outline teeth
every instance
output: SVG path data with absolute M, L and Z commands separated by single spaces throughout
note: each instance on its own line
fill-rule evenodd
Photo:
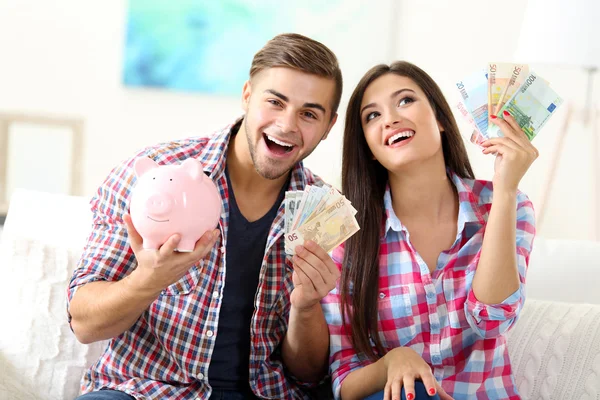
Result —
M 394 135 L 388 139 L 388 145 L 391 145 L 393 142 L 402 137 L 410 137 L 414 136 L 415 132 L 413 131 L 404 131 Z
M 293 147 L 293 145 L 288 143 L 283 142 L 267 134 L 268 135 L 266 135 L 268 139 L 282 146 L 289 147 Z

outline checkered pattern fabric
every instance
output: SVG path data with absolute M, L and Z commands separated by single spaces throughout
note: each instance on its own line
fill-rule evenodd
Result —
M 225 175 L 226 155 L 233 124 L 209 137 L 197 137 L 150 147 L 115 168 L 100 187 L 91 204 L 94 217 L 92 231 L 78 266 L 74 273 L 68 289 L 68 303 L 81 285 L 95 281 L 118 281 L 128 275 L 136 266 L 135 257 L 128 243 L 127 233 L 122 218 L 128 209 L 128 200 L 136 179 L 132 166 L 137 157 L 148 156 L 160 164 L 177 164 L 190 157 L 200 160 L 206 173 L 210 175 L 217 186 L 223 199 L 223 207 L 219 225 L 221 234 L 208 259 L 193 266 L 182 279 L 165 289 L 129 330 L 111 340 L 104 354 L 85 374 L 82 381 L 82 392 L 87 392 L 107 388 L 123 391 L 139 399 L 208 399 L 211 392 L 207 373 L 218 330 L 218 319 L 230 317 L 219 313 L 225 279 L 229 200 Z M 255 309 L 251 323 L 250 387 L 258 397 L 276 399 L 302 399 L 308 397 L 304 390 L 304 385 L 285 375 L 279 347 L 286 333 L 290 306 L 289 297 L 293 288 L 291 263 L 285 256 L 283 235 L 284 207 L 282 203 L 269 233 L 255 299 Z M 321 181 L 300 163 L 292 169 L 289 190 L 303 190 L 306 185 Z
M 517 198 L 517 235 L 516 252 L 521 283 L 520 288 L 497 306 L 480 303 L 471 289 L 473 279 L 479 259 L 493 192 L 491 182 L 462 179 L 450 172 L 459 197 L 459 211 L 457 237 L 451 248 L 440 255 L 436 270 L 432 273 L 411 244 L 409 232 L 394 214 L 389 186 L 383 199 L 387 215 L 380 247 L 378 316 L 380 337 L 385 348 L 389 350 L 400 346 L 411 347 L 430 365 L 435 376 L 446 391 L 456 399 L 519 399 L 512 375 L 505 334 L 514 323 L 523 305 L 525 276 L 535 231 L 533 206 L 527 196 L 519 192 Z M 330 328 L 330 359 L 334 393 L 339 400 L 341 384 L 349 373 L 368 364 L 352 347 L 350 336 L 351 326 L 341 324 L 339 286 L 323 299 L 322 306 Z M 334 250 L 333 258 L 340 269 L 345 248 L 341 246 Z

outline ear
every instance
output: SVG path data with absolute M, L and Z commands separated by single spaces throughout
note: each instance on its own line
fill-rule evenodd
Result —
M 149 171 L 158 167 L 159 166 L 155 161 L 148 157 L 142 157 L 135 160 L 134 165 L 134 169 L 135 173 L 138 178 L 142 176 Z
M 181 165 L 185 172 L 194 180 L 198 180 L 203 174 L 202 164 L 197 160 L 193 158 L 187 158 Z
M 251 95 L 251 81 L 247 80 L 244 85 L 243 87 L 242 96 L 242 105 L 243 111 L 247 113 L 250 99 Z
M 337 120 L 338 116 L 338 114 L 336 113 L 331 120 L 331 121 L 325 134 L 322 138 L 321 140 L 325 140 L 330 132 L 332 128 L 335 124 Z

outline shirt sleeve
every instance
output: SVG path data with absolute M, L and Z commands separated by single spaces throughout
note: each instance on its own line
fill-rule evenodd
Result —
M 92 228 L 82 255 L 74 271 L 67 290 L 67 311 L 69 324 L 71 321 L 70 304 L 77 289 L 88 283 L 96 281 L 117 281 L 122 279 L 130 273 L 136 266 L 135 257 L 129 244 L 127 232 L 123 220 L 123 215 L 128 212 L 129 195 L 135 179 L 133 168 L 135 157 L 125 161 L 113 169 L 90 202 L 93 217 Z
M 341 299 L 338 286 L 322 299 L 321 303 L 322 309 L 328 325 L 330 337 L 330 372 L 332 380 L 332 387 L 335 399 L 340 400 L 341 386 L 345 378 L 352 372 L 367 365 L 371 364 L 371 361 L 361 359 L 353 348 L 350 334 L 351 328 L 349 324 L 344 325 L 342 321 L 342 315 L 340 310 L 341 304 Z M 332 259 L 340 270 L 342 265 L 344 246 L 342 244 L 332 252 Z M 351 321 L 346 317 L 346 322 Z
M 525 299 L 525 291 L 526 273 L 535 234 L 535 217 L 533 205 L 527 196 L 519 191 L 517 198 L 516 245 L 517 264 L 520 281 L 520 285 L 518 289 L 502 302 L 497 304 L 484 304 L 477 299 L 471 288 L 476 266 L 479 262 L 480 254 L 475 257 L 472 263 L 468 268 L 466 283 L 468 290 L 467 300 L 465 304 L 465 312 L 468 323 L 482 338 L 492 338 L 506 333 L 514 324 L 523 306 Z

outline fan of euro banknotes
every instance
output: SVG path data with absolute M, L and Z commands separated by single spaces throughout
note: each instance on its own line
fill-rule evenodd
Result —
M 334 188 L 327 185 L 321 186 L 313 186 L 309 185 L 302 191 L 286 191 L 285 196 L 285 220 L 284 224 L 285 232 L 285 250 L 287 255 L 294 255 L 296 246 L 303 244 L 305 240 L 312 240 L 322 247 L 328 253 L 357 232 L 360 228 L 355 217 L 356 211 L 348 200 Z
M 456 105 L 462 116 L 466 119 L 473 129 L 469 140 L 477 145 L 490 138 L 503 136 L 497 125 L 489 124 L 490 115 L 495 115 L 503 120 L 504 111 L 508 111 L 516 120 L 531 142 L 563 102 L 562 98 L 551 88 L 549 83 L 529 68 L 527 64 L 503 63 L 489 63 L 486 69 L 477 72 L 456 83 L 457 88 L 462 98 Z

